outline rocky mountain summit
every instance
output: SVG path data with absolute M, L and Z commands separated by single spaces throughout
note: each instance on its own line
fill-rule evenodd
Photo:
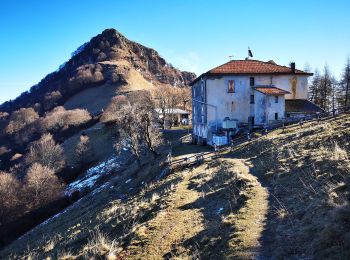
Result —
M 11 112 L 22 107 L 35 107 L 43 112 L 47 111 L 58 105 L 64 104 L 70 98 L 76 94 L 87 89 L 104 85 L 113 86 L 116 88 L 124 87 L 124 90 L 128 91 L 153 88 L 163 84 L 180 87 L 186 87 L 195 77 L 194 73 L 180 71 L 167 62 L 153 49 L 144 46 L 130 40 L 125 37 L 115 29 L 106 29 L 100 34 L 94 37 L 88 42 L 79 47 L 72 55 L 69 61 L 61 65 L 58 70 L 48 75 L 28 91 L 23 93 L 15 100 L 6 102 L 0 106 L 0 111 L 7 112 Z

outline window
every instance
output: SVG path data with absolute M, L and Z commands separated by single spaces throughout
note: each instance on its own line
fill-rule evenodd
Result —
M 254 104 L 254 95 L 250 95 L 250 104 Z
M 255 81 L 254 77 L 250 77 L 250 86 L 255 86 Z
M 275 103 L 278 103 L 278 96 L 275 96 Z
M 275 120 L 278 120 L 278 113 L 275 113 Z
M 228 93 L 234 93 L 235 91 L 235 84 L 234 80 L 229 80 L 228 83 Z
M 249 116 L 248 118 L 248 122 L 249 126 L 254 126 L 255 124 L 255 120 L 254 116 Z

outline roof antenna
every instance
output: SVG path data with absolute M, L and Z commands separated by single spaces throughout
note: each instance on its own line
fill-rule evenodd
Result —
M 248 55 L 247 59 L 249 59 L 249 57 L 253 57 L 252 50 L 251 52 L 249 45 L 248 48 Z
M 234 59 L 232 58 L 235 56 L 231 55 L 229 56 L 228 56 L 230 61 Z

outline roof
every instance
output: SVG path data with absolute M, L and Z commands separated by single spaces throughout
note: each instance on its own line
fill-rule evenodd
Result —
M 245 60 L 232 60 L 224 64 L 214 68 L 203 74 L 194 80 L 190 85 L 192 85 L 202 77 L 205 76 L 228 75 L 236 74 L 239 75 L 252 75 L 256 74 L 277 75 L 299 75 L 312 76 L 314 73 L 309 73 L 301 70 L 295 69 L 295 73 L 293 73 L 291 68 L 286 66 L 277 65 L 275 62 L 271 61 L 266 62 L 257 60 L 252 60 L 249 59 Z
M 289 94 L 291 93 L 287 91 L 273 86 L 263 86 L 259 87 L 255 87 L 254 89 L 264 94 L 269 95 L 282 95 Z
M 321 112 L 319 113 L 325 112 L 324 110 L 317 105 L 310 101 L 301 99 L 293 99 L 289 100 L 285 100 L 285 112 L 288 113 L 314 113 Z
M 172 109 L 167 108 L 166 110 L 165 108 L 165 114 L 188 114 L 190 113 L 186 111 L 181 109 L 176 108 Z M 160 108 L 156 108 L 155 111 L 160 114 L 161 112 L 162 114 L 162 110 Z

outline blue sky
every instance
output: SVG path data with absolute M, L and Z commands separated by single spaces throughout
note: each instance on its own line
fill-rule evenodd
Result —
M 272 59 L 283 66 L 294 60 L 299 68 L 303 68 L 307 62 L 313 68 L 321 68 L 327 63 L 334 75 L 338 77 L 350 52 L 350 0 L 326 1 L 306 1 L 296 0 L 292 1 L 214 0 L 150 0 L 146 1 L 70 0 L 51 1 L 21 0 L 0 0 L 0 103 L 14 98 L 38 82 L 47 74 L 55 70 L 64 62 L 69 59 L 71 53 L 79 46 L 106 28 L 115 28 L 130 39 L 156 49 L 166 60 L 182 70 L 189 70 L 199 74 L 228 61 L 228 56 L 233 55 L 235 59 L 244 59 L 247 55 L 247 46 L 251 47 L 255 59 L 264 60 Z

